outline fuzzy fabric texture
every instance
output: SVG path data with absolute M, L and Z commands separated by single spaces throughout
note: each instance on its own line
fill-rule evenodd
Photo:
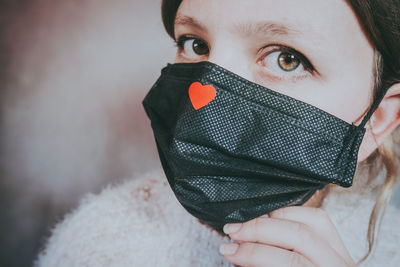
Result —
M 165 177 L 161 170 L 144 175 L 139 178 L 135 177 L 115 186 L 107 186 L 99 195 L 89 194 L 82 199 L 78 208 L 66 215 L 62 222 L 56 225 L 45 247 L 38 256 L 34 266 L 40 267 L 109 266 L 183 266 L 232 266 L 218 251 L 219 245 L 229 241 L 228 237 L 223 237 L 215 231 L 200 223 L 180 205 L 169 186 Z M 349 188 L 334 187 L 324 200 L 321 208 L 327 211 L 354 260 L 359 260 L 367 251 L 366 235 L 370 213 L 374 204 L 376 195 L 371 191 L 363 191 L 356 184 Z M 377 247 L 367 261 L 358 266 L 385 266 L 389 267 L 400 266 L 400 232 L 397 228 L 400 224 L 400 210 L 393 206 L 388 206 L 379 231 Z

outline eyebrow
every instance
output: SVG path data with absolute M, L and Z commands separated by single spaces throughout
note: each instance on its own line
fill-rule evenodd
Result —
M 245 36 L 256 35 L 262 35 L 260 34 L 269 35 L 297 35 L 301 33 L 300 31 L 296 29 L 292 26 L 282 24 L 270 21 L 260 21 L 262 22 L 250 23 L 240 23 L 234 24 L 231 30 L 234 32 L 236 31 Z
M 206 31 L 206 27 L 204 25 L 194 18 L 187 16 L 178 16 L 175 18 L 174 25 L 175 26 L 179 25 L 186 26 L 190 26 L 202 31 Z
M 233 24 L 230 30 L 231 32 L 235 32 L 240 34 L 244 36 L 257 35 L 262 35 L 260 34 L 269 35 L 298 35 L 302 32 L 294 27 L 289 25 L 285 25 L 278 23 L 270 21 L 260 21 L 262 22 L 250 23 L 241 23 Z M 185 16 L 179 15 L 181 16 L 177 16 L 174 22 L 174 26 L 180 25 L 185 26 L 190 26 L 197 29 L 201 31 L 207 31 L 206 27 L 201 23 L 193 17 Z

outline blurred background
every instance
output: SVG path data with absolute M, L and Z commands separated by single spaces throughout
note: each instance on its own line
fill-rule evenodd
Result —
M 81 197 L 88 192 L 97 193 L 108 183 L 116 184 L 124 179 L 131 179 L 150 169 L 160 167 L 151 129 L 141 104 L 142 99 L 160 74 L 161 67 L 174 60 L 175 52 L 174 44 L 164 31 L 160 14 L 160 0 L 67 0 L 0 0 L 0 150 L 0 266 L 31 266 L 34 259 L 50 234 L 50 229 L 63 218 L 64 213 L 76 207 Z M 396 193 L 392 199 L 400 204 L 400 194 Z
M 50 227 L 62 219 L 63 214 L 76 206 L 85 192 L 99 192 L 104 185 L 133 177 L 149 169 L 160 166 L 150 126 L 141 104 L 142 99 L 160 74 L 161 67 L 174 60 L 175 48 L 172 41 L 164 31 L 160 14 L 160 0 L 67 0 L 0 0 L 0 97 L 1 105 L 0 128 L 0 266 L 31 266 L 34 258 L 50 233 Z

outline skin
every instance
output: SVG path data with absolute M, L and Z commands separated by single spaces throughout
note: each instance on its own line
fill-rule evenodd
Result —
M 175 62 L 195 62 L 207 60 L 219 65 L 251 81 L 313 105 L 349 123 L 359 124 L 369 108 L 374 81 L 374 49 L 364 34 L 353 11 L 345 1 L 329 0 L 314 0 L 293 1 L 255 0 L 250 1 L 230 0 L 217 0 L 204 2 L 200 0 L 184 0 L 178 10 L 174 28 L 176 41 L 183 35 L 189 37 L 178 48 Z M 229 262 L 241 266 L 356 266 L 331 220 L 324 210 L 316 207 L 323 197 L 316 194 L 302 206 L 287 207 L 276 210 L 266 215 L 241 224 L 227 224 L 223 229 L 235 242 L 221 246 L 220 251 Z M 359 151 L 358 162 L 365 160 L 400 123 L 400 84 L 395 84 L 388 91 L 385 97 L 367 125 L 367 131 Z M 313 71 L 308 70 L 301 65 L 290 71 L 284 71 L 278 63 L 278 59 L 282 52 L 282 46 L 290 47 L 303 55 L 313 65 Z M 202 44 L 207 50 L 192 50 L 194 44 Z M 259 25 L 264 25 L 259 32 L 255 31 Z

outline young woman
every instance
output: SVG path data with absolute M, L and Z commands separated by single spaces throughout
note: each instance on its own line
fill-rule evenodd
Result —
M 219 76 L 215 80 L 216 87 L 220 79 L 231 79 L 232 87 L 241 82 L 256 90 L 271 88 L 280 97 L 319 114 L 321 110 L 340 120 L 342 124 L 361 125 L 372 115 L 366 126 L 366 131 L 356 155 L 357 171 L 351 188 L 346 189 L 332 183 L 303 198 L 303 205 L 283 207 L 249 220 L 225 224 L 223 228 L 226 235 L 222 235 L 207 225 L 207 221 L 203 224 L 188 214 L 178 203 L 162 178 L 150 178 L 136 179 L 117 188 L 105 190 L 100 196 L 86 198 L 79 209 L 58 225 L 38 261 L 39 266 L 65 265 L 110 266 L 225 266 L 232 264 L 239 266 L 355 266 L 358 261 L 367 266 L 399 266 L 400 256 L 397 247 L 400 236 L 394 225 L 400 222 L 399 210 L 388 204 L 397 179 L 394 152 L 394 138 L 400 119 L 400 2 L 392 0 L 345 1 L 329 0 L 282 1 L 264 0 L 243 1 L 221 0 L 210 1 L 192 0 L 164 0 L 162 7 L 163 21 L 167 31 L 177 44 L 176 65 L 162 71 L 168 77 L 158 81 L 154 87 L 166 82 L 189 85 L 194 90 L 210 90 L 212 97 L 204 102 L 208 96 L 194 96 L 189 89 L 191 115 L 218 98 L 219 91 L 201 84 L 185 82 L 198 70 L 217 71 Z M 208 209 L 193 211 L 195 204 L 188 201 L 185 208 L 203 220 Z M 387 221 L 383 221 L 378 235 L 377 223 L 386 210 Z M 229 141 L 235 136 L 227 129 L 220 132 Z M 185 192 L 172 186 L 181 203 Z M 163 154 L 161 159 L 170 182 L 170 173 Z M 234 99 L 240 108 L 247 103 L 244 98 Z M 339 140 L 335 132 L 323 132 L 334 140 Z M 321 148 L 321 154 L 315 154 L 315 165 L 324 154 Z M 263 93 L 258 91 L 247 97 L 255 99 Z M 157 138 L 160 154 L 165 151 Z M 380 241 L 374 254 L 375 240 Z M 224 258 L 216 254 L 217 246 Z M 173 93 L 164 89 L 166 97 Z M 207 80 L 203 73 L 198 80 Z M 233 125 L 238 117 L 231 117 Z M 253 133 L 262 137 L 263 132 Z M 210 109 L 218 104 L 210 104 Z

